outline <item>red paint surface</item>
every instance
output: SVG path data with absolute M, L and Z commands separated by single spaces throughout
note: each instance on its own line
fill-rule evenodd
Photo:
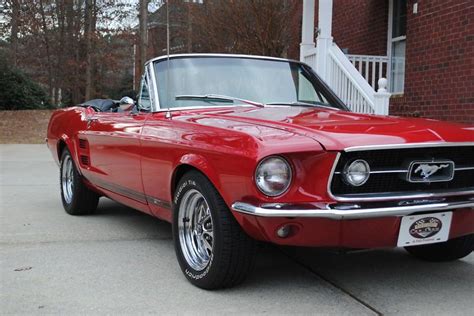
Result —
M 174 111 L 172 119 L 166 119 L 164 113 L 145 113 L 134 115 L 127 113 L 96 113 L 89 109 L 77 107 L 56 111 L 53 115 L 48 130 L 48 143 L 54 158 L 58 161 L 58 152 L 62 142 L 68 147 L 81 173 L 94 189 L 117 201 L 166 220 L 171 221 L 171 208 L 162 206 L 161 202 L 171 205 L 176 177 L 181 168 L 195 168 L 205 174 L 218 190 L 228 206 L 237 201 L 254 203 L 277 202 L 288 203 L 333 202 L 327 192 L 327 183 L 337 152 L 346 147 L 381 144 L 400 144 L 418 142 L 457 142 L 474 141 L 474 128 L 466 126 L 419 119 L 406 119 L 365 115 L 333 110 L 292 107 L 234 107 L 179 111 Z M 304 218 L 288 220 L 284 218 L 256 218 L 233 212 L 234 216 L 248 234 L 257 239 L 292 245 L 366 247 L 394 246 L 400 218 L 394 217 L 362 220 L 340 221 L 326 219 Z M 274 153 L 286 157 L 292 166 L 294 177 L 289 191 L 279 197 L 269 198 L 260 193 L 254 183 L 255 168 L 261 159 Z M 452 236 L 474 232 L 473 211 L 455 211 L 452 232 Z M 275 231 L 278 226 L 288 222 L 294 223 L 296 232 L 293 237 L 283 240 L 276 238 Z M 89 155 L 90 165 L 80 163 L 80 155 Z M 88 148 L 79 148 L 79 138 L 88 141 Z M 88 124 L 87 120 L 92 118 L 97 120 Z M 149 199 L 160 200 L 153 204 Z

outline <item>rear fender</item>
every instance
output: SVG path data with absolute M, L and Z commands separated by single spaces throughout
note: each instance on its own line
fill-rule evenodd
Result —
M 57 143 L 57 147 L 58 159 L 59 163 L 62 153 L 61 143 L 64 143 L 66 147 L 69 151 L 73 159 L 76 166 L 77 171 L 82 175 L 81 169 L 80 167 L 78 153 L 76 149 L 75 141 L 70 137 L 66 134 L 62 134 L 59 139 Z

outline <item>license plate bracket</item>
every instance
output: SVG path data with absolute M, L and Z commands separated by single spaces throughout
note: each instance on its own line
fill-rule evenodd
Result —
M 448 241 L 452 218 L 452 212 L 441 212 L 443 213 L 438 213 L 415 215 L 411 215 L 402 217 L 398 238 L 397 245 L 399 247 L 403 247 L 421 245 Z

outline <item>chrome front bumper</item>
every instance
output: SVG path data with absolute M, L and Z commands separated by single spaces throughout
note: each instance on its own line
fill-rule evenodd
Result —
M 373 218 L 391 216 L 402 216 L 420 212 L 431 212 L 470 208 L 474 210 L 474 197 L 456 201 L 447 201 L 422 204 L 408 205 L 397 205 L 368 207 L 355 204 L 309 204 L 305 205 L 285 204 L 264 204 L 257 206 L 248 203 L 240 202 L 236 202 L 232 205 L 232 209 L 237 212 L 250 215 L 265 217 L 302 217 L 325 218 L 340 220 L 345 219 L 350 219 Z

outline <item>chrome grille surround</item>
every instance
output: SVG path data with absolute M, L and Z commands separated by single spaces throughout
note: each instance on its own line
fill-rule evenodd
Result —
M 380 151 L 390 150 L 421 149 L 430 149 L 444 147 L 450 147 L 461 148 L 469 146 L 473 148 L 468 150 L 474 149 L 474 142 L 461 142 L 457 143 L 449 142 L 442 142 L 438 143 L 418 143 L 391 145 L 365 146 L 349 147 L 338 153 L 333 165 L 327 186 L 328 193 L 330 197 L 337 201 L 346 202 L 350 201 L 354 202 L 359 201 L 382 201 L 389 200 L 420 199 L 467 195 L 474 195 L 474 176 L 472 186 L 469 185 L 464 188 L 434 190 L 398 191 L 391 192 L 388 190 L 385 192 L 371 192 L 352 194 L 334 194 L 332 188 L 333 182 L 336 176 L 340 175 L 341 171 L 337 170 L 342 156 L 347 153 L 360 152 Z M 371 175 L 390 174 L 398 174 L 406 176 L 409 171 L 409 167 L 397 166 L 392 166 L 392 168 L 387 168 L 383 170 L 371 170 Z M 455 172 L 468 171 L 474 173 L 474 158 L 471 164 L 455 166 Z

